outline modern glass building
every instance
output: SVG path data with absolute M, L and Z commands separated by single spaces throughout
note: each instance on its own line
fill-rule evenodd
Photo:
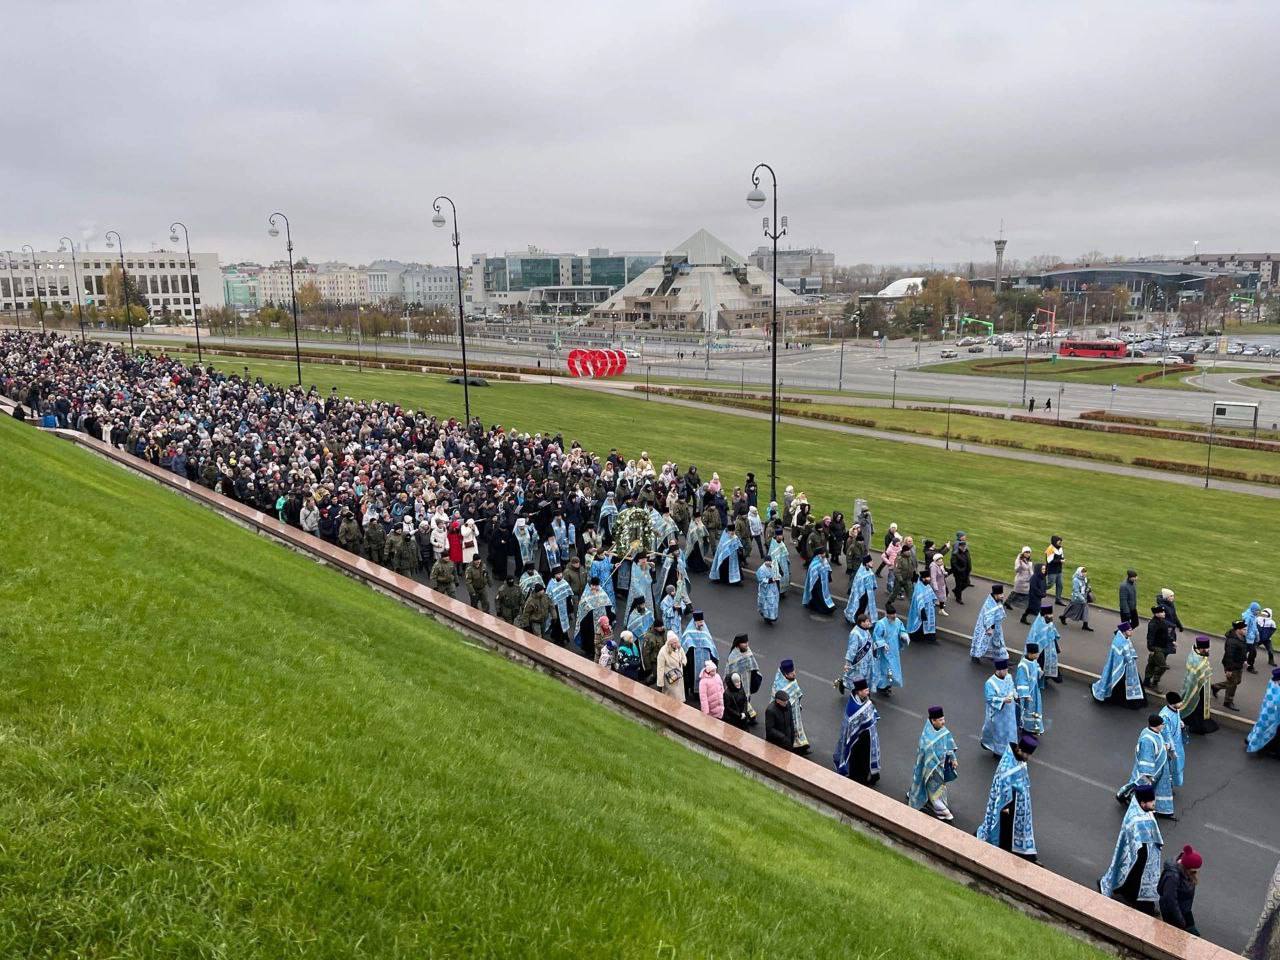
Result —
M 597 249 L 585 254 L 552 254 L 534 250 L 524 253 L 508 253 L 498 256 L 479 254 L 472 257 L 472 276 L 479 281 L 473 291 L 473 302 L 478 306 L 507 306 L 528 301 L 532 291 L 547 288 L 567 288 L 579 286 L 606 287 L 613 291 L 621 288 L 645 270 L 662 259 L 659 253 L 613 253 L 607 250 Z

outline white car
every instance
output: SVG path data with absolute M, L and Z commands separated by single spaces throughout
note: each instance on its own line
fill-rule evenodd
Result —
M 953 359 L 958 357 L 958 350 L 948 348 L 942 350 L 940 355 L 942 359 Z
M 626 357 L 635 359 L 639 359 L 641 355 L 638 351 L 629 349 L 624 351 Z

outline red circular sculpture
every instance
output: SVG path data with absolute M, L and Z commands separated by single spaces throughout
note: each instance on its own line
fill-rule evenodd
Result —
M 570 351 L 567 357 L 567 370 L 570 376 L 596 379 L 617 376 L 626 372 L 627 360 L 625 353 L 619 350 L 589 349 L 575 349 Z

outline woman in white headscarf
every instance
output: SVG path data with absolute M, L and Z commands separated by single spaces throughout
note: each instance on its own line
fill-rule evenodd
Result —
M 679 636 L 673 631 L 667 631 L 666 641 L 657 658 L 656 678 L 658 690 L 671 698 L 685 702 L 685 693 L 683 676 L 686 662 L 686 655 L 681 645 Z

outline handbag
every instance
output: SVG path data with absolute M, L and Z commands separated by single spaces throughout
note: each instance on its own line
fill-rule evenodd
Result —
M 678 683 L 682 677 L 682 671 L 677 668 L 670 668 L 664 675 L 664 680 L 667 686 L 672 686 Z

